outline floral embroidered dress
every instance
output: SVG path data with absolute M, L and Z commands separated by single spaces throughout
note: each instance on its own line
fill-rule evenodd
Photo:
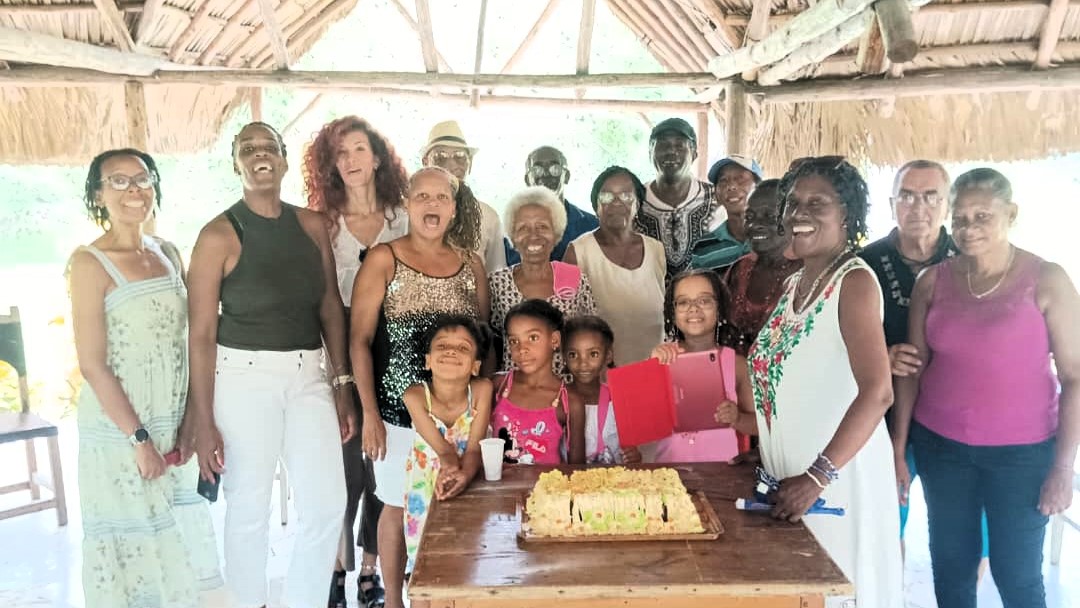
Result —
M 832 438 L 858 391 L 839 324 L 840 289 L 845 276 L 852 271 L 872 272 L 863 260 L 853 258 L 837 269 L 822 292 L 800 315 L 794 312 L 791 301 L 802 270 L 794 274 L 751 350 L 749 363 L 760 438 L 760 451 L 764 468 L 779 480 L 803 474 Z M 846 516 L 809 515 L 804 518 L 806 525 L 847 577 L 854 583 L 858 605 L 879 608 L 903 608 L 902 564 L 900 552 L 896 486 L 891 445 L 883 420 L 856 456 L 839 471 L 839 479 L 830 484 L 821 495 L 829 506 L 846 508 Z
M 130 439 L 108 418 L 90 385 L 84 383 L 79 398 L 77 421 L 79 433 L 79 486 L 83 527 L 83 584 L 87 606 L 117 608 L 194 608 L 200 605 L 199 591 L 221 585 L 215 537 L 206 501 L 196 493 L 198 467 L 195 457 L 182 467 L 169 467 L 162 477 L 148 481 L 140 477 Z M 171 452 L 185 408 L 188 384 L 186 287 L 156 241 L 145 236 L 146 249 L 158 255 L 170 272 L 165 276 L 129 282 L 105 254 L 94 247 L 82 247 L 98 259 L 117 286 L 105 296 L 107 361 L 160 454 Z
M 413 567 L 431 501 L 433 497 L 436 479 L 440 468 L 440 460 L 434 449 L 423 438 L 420 433 L 416 433 L 413 448 L 406 464 L 405 531 L 407 554 L 407 563 L 406 572 L 411 572 Z M 472 388 L 470 383 L 468 390 L 468 404 L 466 409 L 449 427 L 440 419 L 431 412 L 431 397 L 428 385 L 425 381 L 424 386 L 428 413 L 441 435 L 456 448 L 458 456 L 462 456 L 467 446 L 471 428 L 476 412 L 473 402 Z

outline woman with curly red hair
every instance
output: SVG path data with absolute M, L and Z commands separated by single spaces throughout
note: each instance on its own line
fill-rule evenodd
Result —
M 305 152 L 303 162 L 304 179 L 309 208 L 324 213 L 330 223 L 331 240 L 336 263 L 338 283 L 348 319 L 354 281 L 368 250 L 376 244 L 390 241 L 407 234 L 408 220 L 402 205 L 407 183 L 407 172 L 392 145 L 363 118 L 348 116 L 327 123 L 315 136 Z M 377 553 L 377 525 L 383 504 L 375 495 L 371 460 L 364 456 L 359 433 L 343 447 L 347 493 L 346 518 L 330 591 L 329 607 L 346 606 L 345 582 L 346 570 L 354 570 L 353 527 L 362 496 L 363 503 L 358 544 L 364 550 L 358 582 L 358 598 L 364 607 L 382 606 L 384 592 L 375 569 Z M 351 391 L 358 411 L 359 405 L 357 391 Z

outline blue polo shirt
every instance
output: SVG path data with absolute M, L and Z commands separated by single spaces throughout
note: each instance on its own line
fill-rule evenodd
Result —
M 696 269 L 709 269 L 722 271 L 739 259 L 751 251 L 749 242 L 739 241 L 732 236 L 728 229 L 728 222 L 726 221 L 713 231 L 699 240 L 695 244 L 692 250 L 690 267 Z
M 599 224 L 597 217 L 564 200 L 563 204 L 567 214 L 567 227 L 561 240 L 556 244 L 551 256 L 551 261 L 561 261 L 570 242 L 582 235 L 598 228 Z M 514 249 L 509 237 L 504 237 L 504 245 L 508 267 L 522 262 L 519 252 Z

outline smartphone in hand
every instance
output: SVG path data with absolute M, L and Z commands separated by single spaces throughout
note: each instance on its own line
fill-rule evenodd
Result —
M 216 502 L 218 496 L 218 492 L 220 484 L 220 474 L 216 472 L 212 473 L 215 481 L 211 482 L 206 481 L 200 474 L 198 478 L 198 483 L 197 490 L 198 494 L 212 503 Z

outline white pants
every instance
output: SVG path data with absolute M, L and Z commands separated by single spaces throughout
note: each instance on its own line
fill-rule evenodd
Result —
M 384 422 L 386 433 L 386 444 L 385 455 L 382 460 L 373 461 L 373 469 L 376 482 L 376 495 L 386 506 L 403 508 L 406 491 L 406 465 L 413 448 L 416 434 L 412 427 L 401 427 Z
M 321 366 L 321 350 L 280 352 L 238 350 L 218 345 L 213 412 L 224 443 L 225 473 L 222 477 L 227 508 L 224 534 L 226 580 L 234 597 L 244 608 L 267 604 L 268 525 L 273 482 L 278 459 L 283 455 L 294 490 L 298 519 L 294 548 L 285 588 L 285 603 L 291 608 L 321 608 L 326 605 L 328 579 L 332 572 L 342 525 L 346 496 L 338 422 L 332 395 Z

